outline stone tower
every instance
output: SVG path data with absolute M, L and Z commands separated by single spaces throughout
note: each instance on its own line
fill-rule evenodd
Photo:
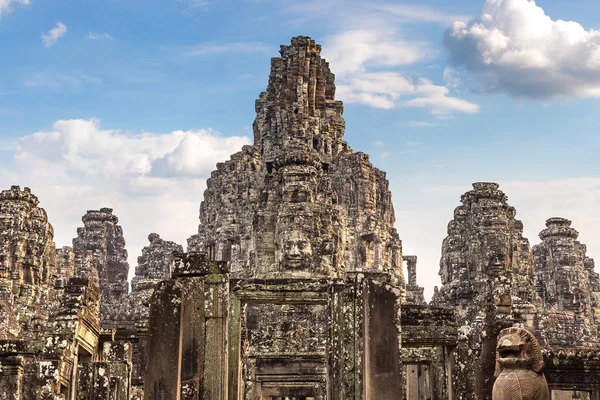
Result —
M 77 237 L 73 239 L 73 249 L 75 256 L 75 272 L 77 276 L 86 278 L 97 273 L 102 294 L 101 322 L 103 328 L 111 328 L 113 324 L 110 320 L 115 318 L 114 304 L 120 305 L 124 301 L 128 292 L 128 286 L 127 277 L 129 268 L 122 227 L 118 225 L 118 219 L 111 208 L 102 208 L 98 210 L 89 210 L 82 218 L 84 226 L 77 229 Z
M 555 217 L 546 220 L 546 228 L 540 232 L 541 243 L 533 247 L 533 252 L 535 271 L 535 287 L 540 299 L 548 314 L 548 326 L 545 330 L 546 342 L 550 347 L 577 346 L 588 347 L 597 346 L 598 322 L 595 310 L 599 305 L 597 300 L 600 289 L 598 285 L 598 274 L 593 271 L 593 261 L 586 256 L 586 246 L 577 240 L 579 234 L 571 225 L 571 221 L 564 218 Z
M 47 320 L 50 303 L 50 292 L 54 289 L 56 274 L 56 259 L 55 246 L 53 241 L 54 231 L 48 220 L 46 212 L 38 206 L 39 200 L 26 186 L 22 191 L 19 186 L 12 186 L 10 190 L 0 191 L 0 339 L 15 339 L 33 333 L 39 329 L 38 325 Z
M 188 253 L 175 263 L 173 280 L 161 283 L 152 300 L 148 349 L 154 362 L 149 365 L 145 385 L 147 398 L 252 399 L 304 397 L 318 399 L 395 398 L 402 389 L 399 316 L 403 282 L 401 242 L 394 228 L 394 213 L 385 173 L 372 166 L 366 154 L 353 152 L 344 140 L 343 104 L 335 99 L 334 77 L 314 41 L 306 37 L 295 37 L 289 46 L 281 46 L 281 57 L 272 59 L 268 85 L 257 101 L 253 144 L 219 165 L 209 178 L 200 211 L 199 233 L 188 240 Z M 172 365 L 181 365 L 179 372 Z
M 256 103 L 257 116 L 254 125 L 254 146 L 247 146 L 225 163 L 220 163 L 208 182 L 201 207 L 199 233 L 188 241 L 190 250 L 210 252 L 213 260 L 230 262 L 232 276 L 241 277 L 267 277 L 275 275 L 292 277 L 339 276 L 348 271 L 368 271 L 391 272 L 397 279 L 401 277 L 401 242 L 393 226 L 395 218 L 385 173 L 372 166 L 366 154 L 353 152 L 342 138 L 344 133 L 343 104 L 335 99 L 334 77 L 326 61 L 320 57 L 320 46 L 304 36 L 292 39 L 292 46 L 282 46 L 280 58 L 273 58 L 267 91 L 262 93 Z
M 436 298 L 436 302 L 457 308 L 459 325 L 463 334 L 457 353 L 458 362 L 455 387 L 458 393 L 464 393 L 482 399 L 491 398 L 491 384 L 494 372 L 496 337 L 500 330 L 512 325 L 520 309 L 529 313 L 534 294 L 533 285 L 533 269 L 529 241 L 522 236 L 523 227 L 521 222 L 515 219 L 516 210 L 507 203 L 507 198 L 496 183 L 477 182 L 473 184 L 473 189 L 461 197 L 462 204 L 455 209 L 454 218 L 448 225 L 448 235 L 443 242 L 439 273 L 443 284 Z

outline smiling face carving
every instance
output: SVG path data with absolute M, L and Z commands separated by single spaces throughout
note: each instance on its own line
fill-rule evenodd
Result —
M 312 247 L 310 242 L 306 236 L 302 232 L 295 230 L 284 235 L 282 249 L 283 265 L 288 268 L 295 269 L 304 268 L 310 266 L 312 255 Z

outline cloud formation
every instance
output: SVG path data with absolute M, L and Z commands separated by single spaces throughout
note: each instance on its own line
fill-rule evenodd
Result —
M 429 7 L 421 5 L 388 3 L 379 3 L 375 2 L 368 5 L 368 6 L 375 10 L 383 11 L 391 14 L 396 17 L 400 18 L 402 22 L 409 23 L 433 22 L 440 23 L 452 23 L 456 21 L 467 21 L 469 18 L 463 15 L 450 15 Z
M 0 188 L 5 189 L 15 184 L 30 187 L 48 213 L 50 222 L 55 228 L 57 246 L 69 245 L 81 223 L 81 216 L 89 209 L 112 207 L 123 228 L 130 256 L 130 265 L 135 267 L 135 259 L 147 243 L 146 236 L 152 232 L 157 232 L 164 238 L 185 245 L 185 239 L 196 232 L 198 223 L 198 210 L 206 180 L 218 162 L 225 160 L 251 141 L 243 136 L 223 137 L 213 130 L 175 131 L 163 134 L 147 133 L 133 133 L 117 130 L 101 129 L 99 120 L 57 120 L 50 131 L 38 132 L 20 138 L 12 150 L 13 158 L 7 168 L 0 169 Z
M 50 47 L 56 44 L 59 39 L 67 32 L 67 27 L 62 22 L 58 22 L 56 26 L 41 36 L 42 42 L 45 47 Z
M 398 27 L 410 17 L 427 22 L 439 22 L 447 18 L 444 14 L 422 7 L 382 3 L 365 4 L 352 2 L 341 6 L 345 13 L 334 17 L 338 23 L 337 32 L 327 37 L 323 44 L 323 54 L 330 63 L 332 70 L 336 75 L 339 99 L 349 103 L 358 103 L 377 108 L 388 109 L 399 107 L 419 107 L 429 109 L 436 117 L 445 118 L 454 112 L 471 113 L 479 112 L 479 106 L 466 100 L 452 96 L 451 86 L 436 85 L 432 80 L 417 76 L 411 76 L 402 70 L 417 63 L 424 64 L 435 55 L 435 50 L 427 43 L 420 40 L 407 39 Z M 303 8 L 295 10 L 297 13 L 308 12 Z
M 468 101 L 451 96 L 448 86 L 436 85 L 427 78 L 409 78 L 397 70 L 400 67 L 424 60 L 427 46 L 421 43 L 405 41 L 399 38 L 394 30 L 368 28 L 343 32 L 328 39 L 324 46 L 324 52 L 337 78 L 338 98 L 349 103 L 359 103 L 378 108 L 389 109 L 397 107 L 414 107 L 427 108 L 437 117 L 444 118 L 453 112 L 474 113 L 479 112 L 479 106 Z
M 58 89 L 66 87 L 67 88 L 78 89 L 88 84 L 98 84 L 102 83 L 102 79 L 79 73 L 73 73 L 59 72 L 48 70 L 43 70 L 41 71 L 37 71 L 28 76 L 24 81 L 24 85 L 31 88 L 37 88 Z
M 503 92 L 515 96 L 542 99 L 566 97 L 600 97 L 600 30 L 586 29 L 575 21 L 552 20 L 533 0 L 487 0 L 480 16 L 466 23 L 462 21 L 455 22 L 445 35 L 444 42 L 450 52 L 452 63 L 457 66 L 463 66 L 480 80 L 486 92 Z
M 87 39 L 96 41 L 105 39 L 106 40 L 114 40 L 114 37 L 107 33 L 106 32 L 102 33 L 93 32 L 89 32 L 85 37 Z
M 185 51 L 184 54 L 188 56 L 196 56 L 226 53 L 242 53 L 265 52 L 272 50 L 271 48 L 264 43 L 260 42 L 235 42 L 233 43 L 204 43 L 193 46 L 189 46 Z
M 0 0 L 0 16 L 1 18 L 3 14 L 12 10 L 11 5 L 15 4 L 28 5 L 30 4 L 30 0 Z

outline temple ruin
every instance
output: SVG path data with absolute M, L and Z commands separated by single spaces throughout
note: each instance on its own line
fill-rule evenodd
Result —
M 343 102 L 335 99 L 334 77 L 314 40 L 296 36 L 272 62 L 268 86 L 255 103 L 254 142 L 215 167 L 200 205 L 199 228 L 184 247 L 151 233 L 137 263 L 129 291 L 126 235 L 111 208 L 83 211 L 82 224 L 73 235 L 72 247 L 55 248 L 53 229 L 32 190 L 15 186 L 0 192 L 0 400 L 290 400 L 491 399 L 496 375 L 497 335 L 527 330 L 543 359 L 543 372 L 552 399 L 600 400 L 600 278 L 569 220 L 550 216 L 540 234 L 541 242 L 532 248 L 508 199 L 496 183 L 478 182 L 462 196 L 452 216 L 441 247 L 440 274 L 442 284 L 428 302 L 417 283 L 418 255 L 403 255 L 386 174 L 372 165 L 367 154 L 353 151 L 344 140 Z

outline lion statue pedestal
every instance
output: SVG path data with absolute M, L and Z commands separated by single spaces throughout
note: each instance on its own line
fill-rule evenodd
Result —
M 496 380 L 493 387 L 492 400 L 550 400 L 548 385 L 542 370 L 544 365 L 540 346 L 535 337 L 525 329 L 512 327 L 502 330 L 498 336 L 496 352 Z

